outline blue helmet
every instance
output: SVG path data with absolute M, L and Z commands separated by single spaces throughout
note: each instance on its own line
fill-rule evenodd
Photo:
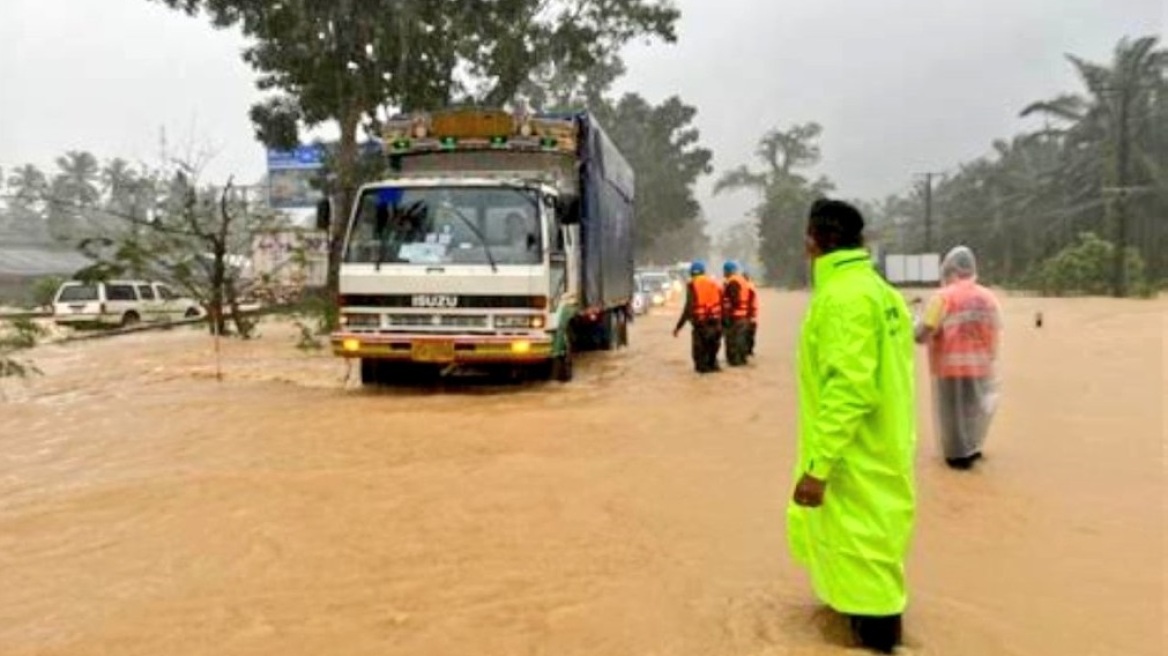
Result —
M 690 268 L 690 272 L 691 276 L 701 275 L 705 274 L 706 270 L 706 266 L 704 262 L 700 260 L 696 260 L 691 263 Z
M 724 275 L 728 276 L 738 272 L 739 268 L 738 264 L 733 261 L 728 260 L 723 264 L 723 269 Z

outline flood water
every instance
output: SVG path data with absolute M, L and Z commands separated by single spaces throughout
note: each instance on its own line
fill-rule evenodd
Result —
M 582 360 L 574 383 L 368 391 L 345 379 L 346 365 L 326 354 L 306 355 L 294 349 L 294 328 L 265 323 L 257 341 L 223 343 L 221 383 L 217 381 L 209 338 L 189 329 L 38 348 L 32 355 L 45 375 L 26 384 L 4 383 L 8 401 L 0 404 L 0 654 L 187 654 L 716 655 L 845 653 L 815 603 L 806 579 L 787 557 L 783 524 L 795 444 L 794 346 L 804 295 L 764 294 L 758 361 L 748 368 L 699 379 L 689 368 L 687 338 L 672 339 L 673 309 L 637 321 L 631 349 Z M 910 565 L 909 653 L 954 656 L 1073 654 L 1157 655 L 1165 653 L 1165 489 L 1164 436 L 1166 302 L 1007 298 L 1006 389 L 981 470 L 951 473 L 938 462 L 923 376 L 920 387 L 919 519 Z M 1046 325 L 1033 328 L 1032 314 L 1041 308 Z

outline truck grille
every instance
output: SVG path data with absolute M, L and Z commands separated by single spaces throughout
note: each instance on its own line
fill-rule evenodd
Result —
M 545 296 L 496 295 L 457 295 L 456 307 L 462 309 L 546 309 L 549 299 Z M 413 301 L 414 295 L 391 294 L 393 295 L 346 295 L 342 297 L 342 304 L 347 307 L 390 308 L 410 308 L 417 307 Z
M 391 328 L 430 328 L 434 327 L 445 328 L 487 328 L 489 324 L 487 315 L 426 314 L 388 314 L 386 318 L 386 324 Z

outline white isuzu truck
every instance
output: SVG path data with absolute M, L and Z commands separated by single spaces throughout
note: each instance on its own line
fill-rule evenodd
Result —
M 626 161 L 589 113 L 547 115 L 476 109 L 455 109 L 399 117 L 389 122 L 384 140 L 389 164 L 386 179 L 361 187 L 347 224 L 340 275 L 340 328 L 330 338 L 335 355 L 359 360 L 363 384 L 391 383 L 428 372 L 448 373 L 465 368 L 500 367 L 563 381 L 572 379 L 573 354 L 584 349 L 615 349 L 626 344 L 633 292 L 634 175 Z M 318 222 L 329 222 L 326 211 Z

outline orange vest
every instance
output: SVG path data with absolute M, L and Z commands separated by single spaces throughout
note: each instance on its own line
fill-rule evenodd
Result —
M 942 307 L 942 319 L 929 345 L 931 369 L 934 375 L 943 378 L 980 378 L 992 375 L 994 356 L 997 348 L 998 308 L 996 301 L 989 291 L 970 280 L 962 280 L 946 286 L 939 291 Z
M 720 320 L 722 316 L 722 289 L 716 281 L 704 275 L 700 275 L 693 278 L 691 282 L 694 296 L 693 301 L 693 314 L 692 318 L 695 323 L 709 320 Z
M 736 305 L 731 308 L 728 304 L 724 311 L 733 319 L 744 319 L 750 317 L 751 296 L 752 294 L 750 284 L 739 274 L 733 274 L 725 279 L 725 285 L 727 287 L 733 283 L 737 283 L 739 291 Z M 725 303 L 730 303 L 730 299 L 727 296 Z

